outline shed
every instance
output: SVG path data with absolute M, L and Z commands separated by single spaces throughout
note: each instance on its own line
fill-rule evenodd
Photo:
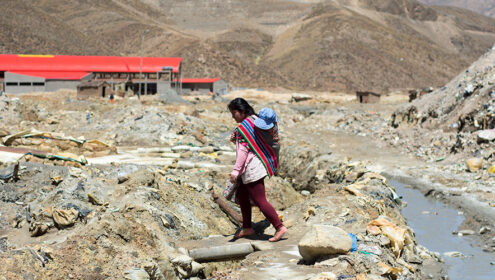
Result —
M 194 91 L 206 94 L 210 93 L 210 92 L 216 95 L 222 95 L 227 94 L 228 90 L 228 84 L 223 80 L 219 78 L 204 78 L 200 79 L 181 79 L 182 85 L 182 93 L 189 93 Z
M 378 103 L 380 100 L 381 95 L 377 93 L 369 91 L 356 91 L 356 97 L 360 104 L 361 103 Z
M 77 87 L 77 97 L 79 98 L 86 99 L 90 97 L 105 97 L 110 94 L 111 88 L 110 84 L 105 81 L 84 81 L 80 83 L 79 83 Z

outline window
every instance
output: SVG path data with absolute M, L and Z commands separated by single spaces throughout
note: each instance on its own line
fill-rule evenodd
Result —
M 35 86 L 45 86 L 45 83 L 43 82 L 33 82 L 32 85 Z
M 31 83 L 29 82 L 20 82 L 19 85 L 22 86 L 31 86 Z
M 9 86 L 18 86 L 18 83 L 16 82 L 7 82 L 6 85 Z

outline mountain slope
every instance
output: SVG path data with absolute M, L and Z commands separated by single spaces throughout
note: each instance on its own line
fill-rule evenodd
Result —
M 438 5 L 453 6 L 474 11 L 490 17 L 495 17 L 495 1 L 491 0 L 420 0 L 424 3 L 430 5 Z
M 385 0 L 381 1 L 363 0 L 336 0 L 319 3 L 313 1 L 267 0 L 232 0 L 220 3 L 212 0 L 123 0 L 101 1 L 53 0 L 30 1 L 25 0 L 4 0 L 1 4 L 6 12 L 0 19 L 0 51 L 4 53 L 25 53 L 91 55 L 140 55 L 143 30 L 151 30 L 145 35 L 144 56 L 180 56 L 184 58 L 184 77 L 222 77 L 235 86 L 250 87 L 282 87 L 300 90 L 334 91 L 374 90 L 382 92 L 397 88 L 435 86 L 442 85 L 477 58 L 495 43 L 495 19 L 457 8 L 425 5 L 415 0 Z
M 0 18 L 0 52 L 5 53 L 15 53 L 72 54 L 76 55 L 101 53 L 104 54 L 115 54 L 112 49 L 104 44 L 92 39 L 77 28 L 58 19 L 31 5 L 30 1 L 4 0 L 1 4 L 3 10 L 5 11 Z
M 460 16 L 452 16 L 440 9 L 427 8 L 418 3 L 405 2 L 402 10 L 395 0 L 389 5 L 382 1 L 380 6 L 371 1 L 362 1 L 359 6 L 351 6 L 331 4 L 317 6 L 306 18 L 286 32 L 286 36 L 282 35 L 277 38 L 272 51 L 268 54 L 265 63 L 277 67 L 292 80 L 296 80 L 297 84 L 313 89 L 327 88 L 348 91 L 357 89 L 366 90 L 386 91 L 395 88 L 434 86 L 440 86 L 447 82 L 454 73 L 467 66 L 495 42 L 495 25 L 488 25 L 495 22 L 486 18 L 475 24 L 479 30 L 472 30 Z M 441 33 L 448 34 L 442 38 Z

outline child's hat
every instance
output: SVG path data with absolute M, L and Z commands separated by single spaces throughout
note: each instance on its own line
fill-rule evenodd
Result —
M 262 129 L 269 129 L 273 127 L 275 122 L 279 122 L 276 114 L 272 109 L 268 108 L 264 108 L 260 110 L 258 114 L 258 118 L 254 121 L 255 126 Z

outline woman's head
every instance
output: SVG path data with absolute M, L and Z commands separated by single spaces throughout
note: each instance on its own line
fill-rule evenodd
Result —
M 228 108 L 231 112 L 232 116 L 237 123 L 241 123 L 245 118 L 255 114 L 254 110 L 245 99 L 241 98 L 235 98 L 228 104 Z

